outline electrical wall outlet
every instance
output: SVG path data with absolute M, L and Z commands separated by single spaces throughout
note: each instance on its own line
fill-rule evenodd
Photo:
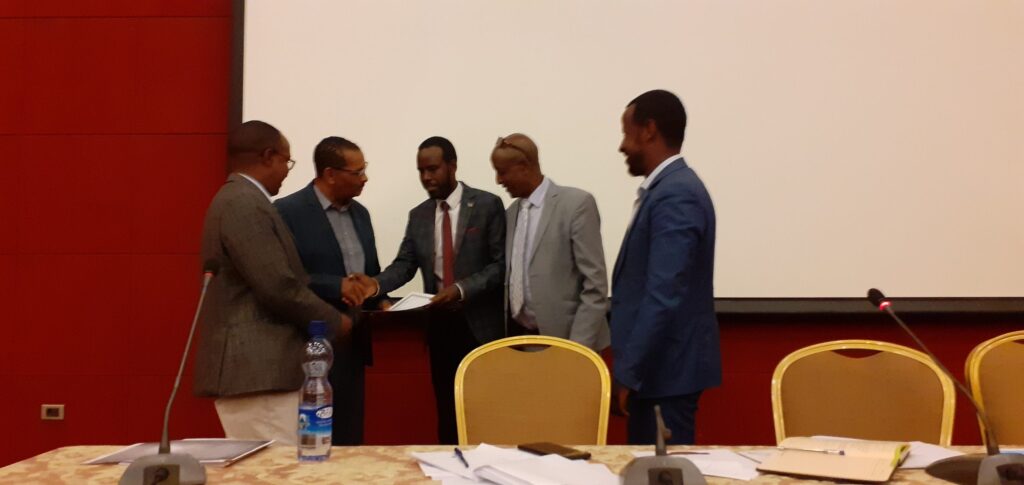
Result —
M 41 407 L 41 420 L 64 420 L 64 404 L 43 404 Z

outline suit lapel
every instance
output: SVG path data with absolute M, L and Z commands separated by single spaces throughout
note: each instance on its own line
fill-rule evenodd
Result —
M 541 214 L 533 239 L 530 249 L 530 257 L 528 266 L 532 264 L 533 259 L 536 255 L 537 249 L 554 213 L 557 209 L 559 191 L 559 187 L 555 184 L 551 182 L 545 195 L 544 204 Z
M 351 217 L 356 234 L 364 254 L 364 265 L 363 272 L 368 274 L 374 270 L 370 268 L 375 265 L 379 265 L 375 258 L 376 251 L 374 243 L 370 239 L 372 232 L 370 228 L 369 219 L 362 216 L 362 210 L 356 210 L 355 204 L 354 200 L 349 209 L 349 213 Z
M 421 263 L 421 267 L 426 279 L 432 282 L 435 278 L 434 262 L 436 257 L 435 232 L 435 219 L 437 208 L 437 202 L 433 199 L 429 199 L 421 205 L 421 210 L 417 215 L 417 219 L 420 227 L 416 230 L 419 239 L 416 244 L 421 247 L 430 248 L 427 253 L 431 256 Z
M 511 258 L 515 232 L 517 225 L 521 198 L 513 199 L 506 221 L 505 255 L 506 253 L 505 264 L 506 275 L 505 278 L 508 281 L 510 270 Z
M 624 262 L 631 233 L 644 210 L 652 192 L 660 182 L 672 173 L 686 167 L 685 161 L 682 157 L 668 164 L 662 171 L 652 182 L 648 188 L 641 197 L 634 217 L 626 231 L 612 274 L 612 283 L 616 281 L 622 265 Z
M 468 221 L 474 209 L 475 203 L 475 195 L 467 185 L 463 184 L 463 193 L 456 230 L 457 238 L 454 244 L 454 254 L 456 258 L 460 251 L 462 243 L 465 238 L 465 233 L 468 225 Z
M 321 240 L 330 241 L 326 244 L 331 247 L 337 260 L 341 262 L 342 270 L 346 269 L 342 252 L 338 241 L 327 215 L 315 193 L 315 188 L 311 182 L 305 189 L 304 197 L 306 203 L 309 207 L 310 213 L 314 215 L 313 220 L 317 232 L 320 236 Z

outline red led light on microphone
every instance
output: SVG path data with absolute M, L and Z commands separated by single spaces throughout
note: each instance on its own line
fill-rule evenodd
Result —
M 884 301 L 879 304 L 879 309 L 883 311 L 887 308 L 891 306 L 891 302 L 889 301 Z

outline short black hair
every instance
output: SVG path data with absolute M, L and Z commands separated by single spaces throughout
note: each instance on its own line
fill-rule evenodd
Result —
M 666 145 L 672 148 L 681 148 L 684 138 L 687 118 L 684 106 L 679 98 L 674 94 L 665 90 L 653 90 L 644 93 L 632 100 L 626 107 L 634 106 L 633 123 L 640 125 L 645 124 L 648 120 L 653 120 L 659 132 L 665 140 Z
M 326 168 L 331 167 L 336 169 L 345 167 L 346 161 L 343 156 L 342 150 L 352 150 L 357 151 L 361 149 L 354 143 L 344 138 L 336 136 L 330 136 L 320 141 L 315 148 L 313 156 L 317 177 L 321 176 Z
M 442 152 L 442 159 L 447 163 L 457 163 L 457 155 L 453 144 L 446 138 L 439 136 L 433 136 L 423 141 L 419 146 L 418 150 L 421 150 L 432 147 L 439 147 Z
M 233 159 L 244 153 L 259 153 L 268 148 L 280 148 L 282 135 L 278 129 L 268 123 L 257 120 L 250 120 L 239 125 L 229 133 L 227 141 L 227 153 L 229 158 Z

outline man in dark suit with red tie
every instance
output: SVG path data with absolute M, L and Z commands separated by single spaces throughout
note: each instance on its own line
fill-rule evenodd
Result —
M 497 196 L 468 186 L 456 180 L 457 157 L 451 142 L 441 137 L 432 137 L 421 143 L 417 156 L 417 166 L 421 183 L 431 197 L 410 211 L 406 232 L 395 260 L 373 280 L 377 281 L 376 295 L 390 292 L 411 280 L 418 269 L 422 274 L 424 291 L 433 294 L 427 337 L 430 353 L 432 381 L 437 405 L 439 442 L 447 444 L 458 442 L 454 406 L 454 377 L 461 360 L 478 345 L 504 337 L 506 333 L 502 311 L 506 222 L 503 204 Z

